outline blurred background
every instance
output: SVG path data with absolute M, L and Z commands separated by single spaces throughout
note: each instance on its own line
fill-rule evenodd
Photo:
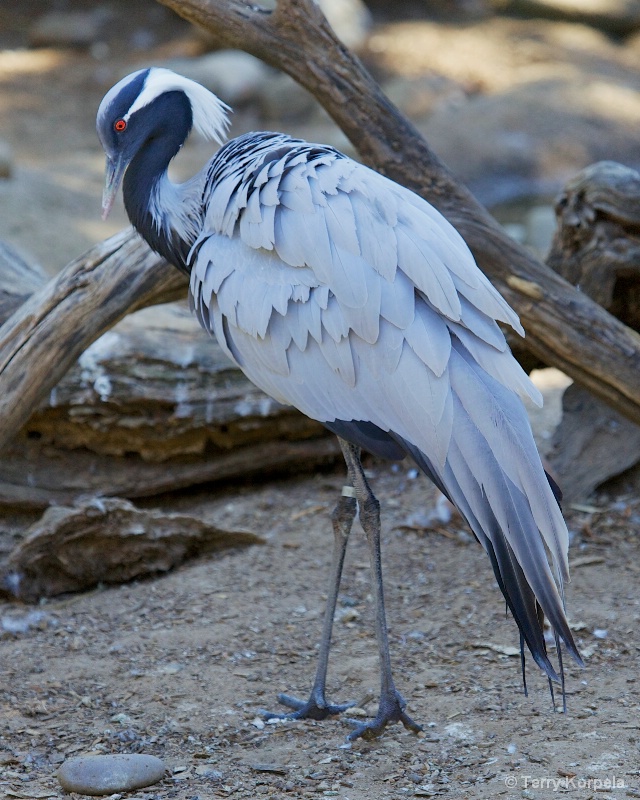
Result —
M 640 72 L 640 4 L 634 0 L 401 0 L 322 0 L 321 4 L 341 38 L 360 55 L 394 103 L 417 124 L 436 153 L 518 239 L 544 255 L 554 227 L 553 197 L 571 175 L 594 161 L 611 158 L 633 168 L 640 164 Z M 100 220 L 103 156 L 95 135 L 95 111 L 104 92 L 118 79 L 139 66 L 167 65 L 206 84 L 234 108 L 232 135 L 251 129 L 277 129 L 334 145 L 352 155 L 358 154 L 315 101 L 291 79 L 243 53 L 217 50 L 210 38 L 153 0 L 111 0 L 107 3 L 76 0 L 4 0 L 0 13 L 0 237 L 52 274 L 87 248 L 127 224 L 120 204 L 106 225 Z M 211 145 L 193 138 L 175 166 L 178 179 L 195 171 L 211 156 Z

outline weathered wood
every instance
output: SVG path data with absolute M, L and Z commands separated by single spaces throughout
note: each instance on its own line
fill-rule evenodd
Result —
M 187 19 L 207 29 L 223 46 L 243 49 L 291 75 L 317 98 L 359 151 L 365 162 L 425 197 L 457 227 L 473 251 L 479 264 L 518 312 L 527 331 L 527 347 L 545 363 L 557 366 L 626 416 L 640 422 L 640 336 L 618 321 L 512 240 L 464 187 L 458 183 L 430 149 L 415 127 L 392 105 L 359 60 L 337 39 L 314 0 L 279 0 L 274 11 L 240 0 L 213 2 L 209 0 L 158 0 Z
M 286 438 L 262 442 L 230 450 L 209 448 L 202 454 L 186 455 L 172 461 L 150 462 L 135 454 L 124 457 L 92 453 L 86 450 L 68 451 L 42 447 L 26 438 L 14 441 L 6 451 L 1 465 L 0 484 L 0 507 L 38 509 L 54 504 L 70 504 L 87 495 L 145 497 L 204 484 L 232 480 L 243 482 L 258 478 L 262 480 L 326 468 L 340 460 L 340 451 L 335 437 L 323 435 L 319 438 L 292 440 Z
M 565 390 L 562 401 L 563 412 L 561 422 L 554 434 L 548 459 L 557 480 L 562 489 L 564 502 L 570 503 L 584 501 L 603 483 L 633 467 L 640 459 L 640 427 L 620 415 L 581 386 L 573 384 Z
M 556 202 L 558 225 L 547 262 L 570 281 L 632 327 L 640 330 L 640 173 L 613 162 L 601 162 L 584 169 L 568 183 Z M 562 487 L 566 500 L 572 502 L 584 500 L 601 484 L 640 462 L 640 426 L 625 418 L 583 387 L 573 384 L 564 394 L 562 420 L 554 435 L 549 459 Z
M 127 229 L 91 249 L 87 254 L 72 262 L 55 278 L 32 295 L 0 328 L 0 451 L 17 434 L 41 400 L 48 394 L 79 356 L 99 335 L 132 310 L 184 296 L 186 289 L 186 278 L 153 253 L 132 229 Z
M 117 583 L 170 570 L 187 559 L 222 548 L 264 543 L 264 538 L 252 532 L 224 530 L 195 517 L 152 510 L 139 510 L 129 502 L 116 498 L 103 499 L 92 498 L 72 508 L 58 507 L 48 509 L 40 520 L 27 531 L 25 537 L 0 568 L 0 590 L 11 597 L 30 602 L 64 593 L 88 589 L 100 583 Z
M 183 304 L 158 305 L 129 315 L 89 347 L 43 402 L 0 458 L 0 505 L 40 508 L 51 503 L 68 504 L 80 495 L 94 494 L 139 497 L 222 479 L 245 479 L 249 475 L 313 469 L 339 458 L 338 442 L 320 425 L 291 408 L 278 404 L 259 390 L 234 366 Z
M 557 227 L 547 262 L 549 266 L 629 326 L 640 332 L 640 173 L 615 162 L 599 162 L 581 171 L 568 183 L 556 202 Z

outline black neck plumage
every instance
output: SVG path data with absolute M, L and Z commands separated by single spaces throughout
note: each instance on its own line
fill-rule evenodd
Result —
M 186 259 L 191 243 L 183 240 L 178 232 L 169 225 L 170 217 L 178 215 L 179 209 L 175 209 L 176 215 L 171 214 L 172 209 L 159 207 L 154 204 L 159 195 L 158 189 L 161 182 L 169 180 L 167 174 L 169 163 L 179 151 L 188 136 L 192 126 L 192 113 L 190 104 L 184 92 L 174 91 L 161 95 L 144 109 L 144 116 L 138 111 L 136 123 L 143 126 L 148 121 L 148 133 L 142 145 L 128 167 L 123 180 L 123 194 L 125 207 L 131 222 L 152 249 L 183 271 L 187 272 Z

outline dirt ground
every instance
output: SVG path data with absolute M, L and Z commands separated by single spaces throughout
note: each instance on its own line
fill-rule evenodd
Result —
M 0 794 L 27 800 L 63 797 L 54 773 L 65 758 L 79 754 L 142 752 L 163 757 L 168 769 L 163 783 L 126 796 L 135 800 L 333 797 L 352 800 L 412 797 L 475 798 L 640 797 L 640 774 L 638 540 L 640 500 L 624 493 L 595 497 L 593 505 L 568 510 L 573 578 L 567 595 L 569 618 L 588 666 L 583 670 L 566 661 L 568 714 L 554 712 L 545 680 L 528 658 L 528 698 L 522 693 L 516 624 L 509 618 L 484 553 L 458 519 L 429 531 L 420 526 L 436 501 L 433 489 L 406 464 L 396 468 L 370 461 L 372 484 L 383 505 L 384 563 L 391 644 L 396 680 L 412 716 L 425 727 L 419 737 L 393 725 L 380 740 L 343 746 L 350 727 L 340 719 L 264 724 L 259 709 L 276 710 L 278 691 L 307 695 L 313 675 L 332 543 L 328 516 L 343 483 L 342 471 L 252 486 L 227 486 L 148 501 L 156 507 L 198 515 L 221 526 L 254 530 L 267 536 L 267 544 L 210 556 L 155 579 L 59 599 L 33 608 L 10 603 L 1 605 Z M 0 57 L 4 133 L 13 145 L 18 165 L 14 182 L 1 187 L 1 199 L 23 204 L 24 218 L 12 212 L 16 233 L 47 214 L 32 202 L 34 185 L 44 186 L 44 199 L 73 221 L 73 231 L 51 225 L 52 237 L 33 236 L 34 253 L 51 269 L 107 233 L 98 220 L 102 160 L 91 126 L 102 89 L 95 64 L 79 54 L 40 56 L 41 69 L 4 55 Z M 329 677 L 330 700 L 355 700 L 366 714 L 374 713 L 378 674 L 365 541 L 356 524 L 347 560 L 336 622 Z M 0 521 L 4 534 L 15 535 L 21 519 L 8 516 Z
M 430 532 L 411 528 L 435 499 L 425 479 L 372 463 L 372 480 L 383 502 L 384 558 L 392 653 L 397 683 L 425 732 L 418 737 L 395 725 L 378 741 L 343 747 L 349 728 L 340 720 L 263 724 L 259 709 L 275 709 L 277 692 L 307 693 L 314 669 L 331 543 L 327 517 L 343 481 L 337 473 L 259 486 L 197 493 L 167 500 L 164 507 L 199 514 L 217 524 L 259 530 L 268 536 L 268 544 L 203 559 L 156 579 L 67 598 L 34 608 L 4 606 L 4 620 L 15 623 L 0 643 L 4 676 L 0 717 L 0 786 L 10 798 L 61 797 L 53 772 L 66 757 L 85 753 L 142 752 L 162 756 L 170 770 L 162 784 L 130 795 L 141 800 L 321 796 L 357 799 L 394 797 L 509 798 L 555 796 L 553 785 L 574 798 L 640 796 L 637 660 L 640 651 L 637 545 L 640 504 L 624 502 L 571 514 L 573 579 L 568 596 L 569 616 L 587 662 L 586 670 L 567 663 L 568 714 L 554 713 L 545 680 L 529 662 L 529 698 L 522 694 L 515 623 L 507 618 L 486 557 L 458 521 Z M 355 701 L 374 713 L 378 674 L 364 536 L 356 525 L 345 569 L 330 666 L 330 697 Z

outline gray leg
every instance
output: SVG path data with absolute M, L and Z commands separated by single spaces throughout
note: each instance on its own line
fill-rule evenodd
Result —
M 264 711 L 263 716 L 268 719 L 275 718 L 296 719 L 309 718 L 318 720 L 341 713 L 355 704 L 349 703 L 336 705 L 327 703 L 325 697 L 326 678 L 333 623 L 344 561 L 348 540 L 357 509 L 357 504 L 352 486 L 345 486 L 331 517 L 334 536 L 334 544 L 328 594 L 316 674 L 309 699 L 306 701 L 283 694 L 277 696 L 280 703 L 294 710 L 283 715 Z
M 381 687 L 379 707 L 376 717 L 368 723 L 359 724 L 347 738 L 351 740 L 361 737 L 368 739 L 380 736 L 387 724 L 400 721 L 407 728 L 416 733 L 422 730 L 405 712 L 406 703 L 395 687 L 392 675 L 384 600 L 380 544 L 380 521 L 379 504 L 368 484 L 361 464 L 359 448 L 343 440 L 339 439 L 347 465 L 350 479 L 355 490 L 360 514 L 360 521 L 366 535 L 369 548 L 372 583 L 375 607 L 376 633 L 379 651 L 381 674 Z

